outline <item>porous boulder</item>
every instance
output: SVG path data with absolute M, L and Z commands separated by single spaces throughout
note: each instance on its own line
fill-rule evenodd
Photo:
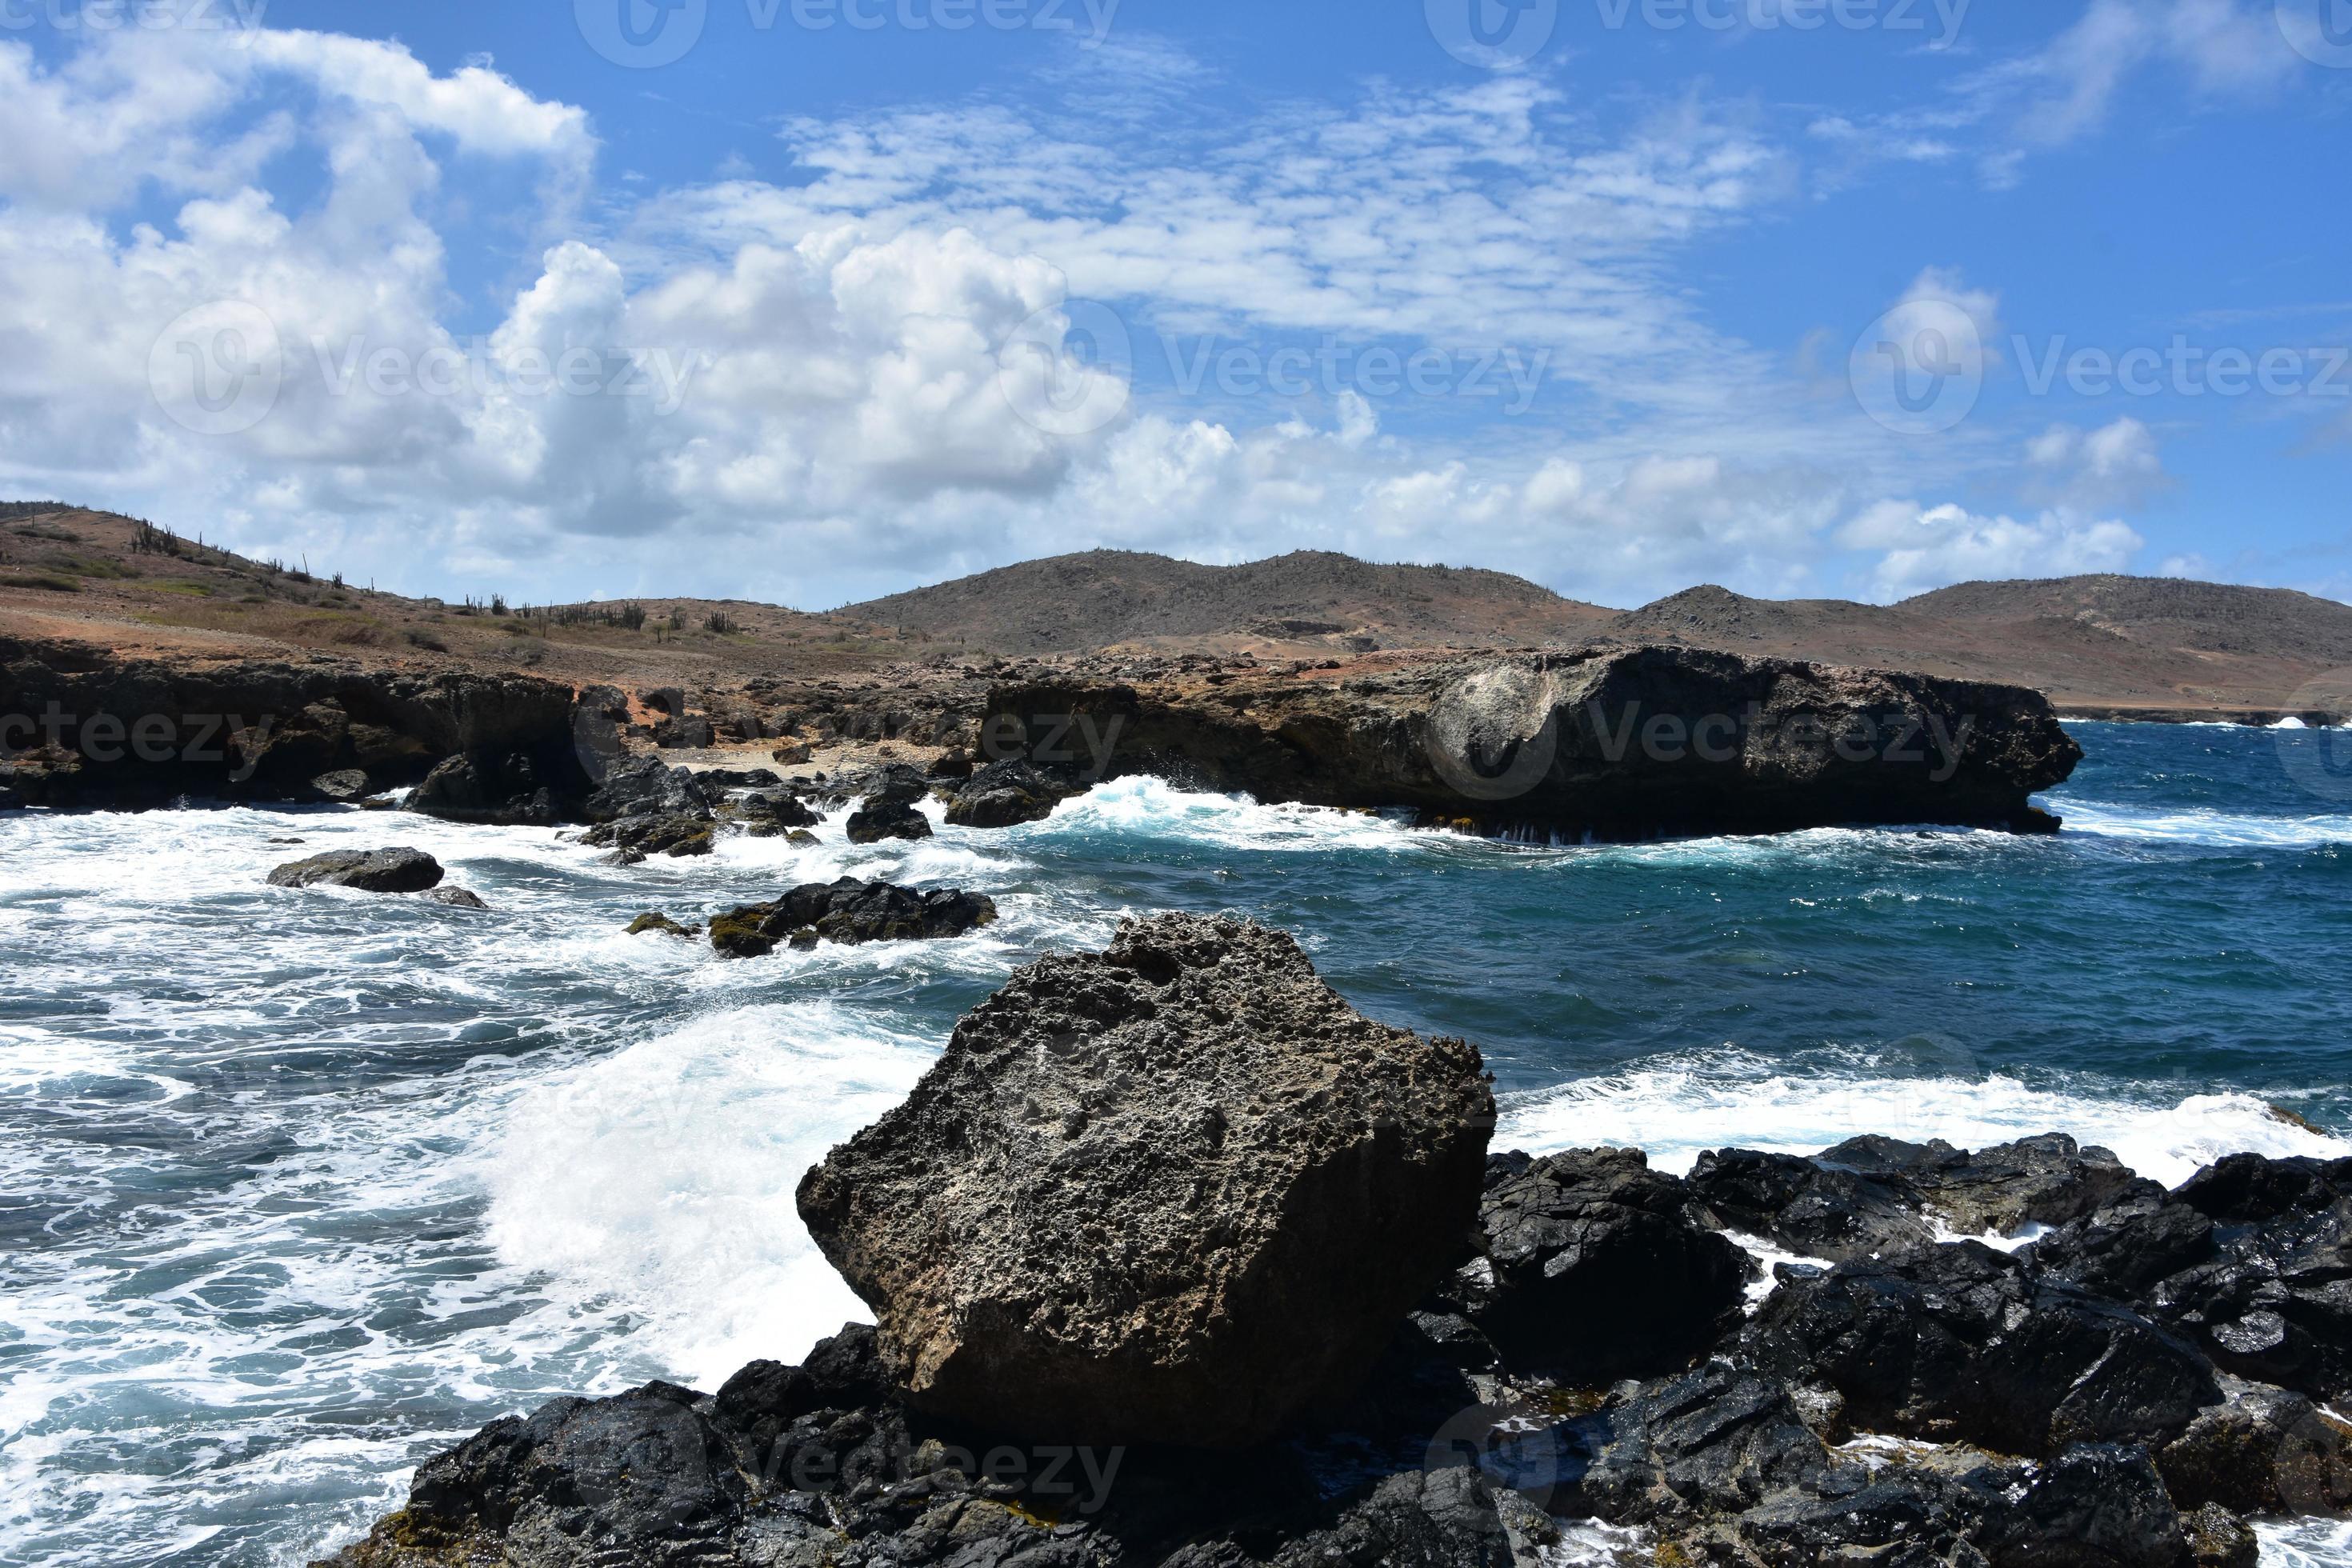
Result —
M 280 866 L 269 872 L 268 884 L 283 888 L 340 887 L 381 893 L 415 893 L 436 888 L 443 880 L 445 870 L 430 855 L 409 847 L 366 851 L 331 851 Z
M 1048 958 L 1026 968 L 959 1024 L 942 1058 L 903 1104 L 833 1152 L 801 1183 L 799 1212 L 827 1258 L 877 1313 L 885 1364 L 917 1407 L 1054 1441 L 1237 1447 L 1269 1437 L 1319 1402 L 1349 1393 L 1462 1247 L 1476 1215 L 1494 1101 L 1475 1048 L 1367 1020 L 1329 989 L 1289 936 L 1234 920 L 1167 915 L 1127 923 L 1103 953 Z

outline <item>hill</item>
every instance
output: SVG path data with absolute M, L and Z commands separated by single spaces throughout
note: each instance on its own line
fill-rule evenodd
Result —
M 1531 582 L 1497 572 L 1433 566 L 1373 564 L 1331 552 L 1300 552 L 1235 566 L 1203 565 L 1145 552 L 1099 551 L 1033 561 L 848 607 L 838 614 L 909 633 L 1009 654 L 1066 652 L 1210 637 L 1343 647 L 1523 646 L 1582 638 L 1608 624 L 1612 612 L 1565 599 Z
M 820 615 L 765 605 L 661 597 L 628 603 L 541 606 L 402 597 L 285 563 L 256 561 L 114 514 L 47 503 L 0 503 L 0 634 L 29 642 L 75 642 L 182 658 L 240 658 L 324 651 L 374 667 L 526 669 L 568 681 L 706 692 L 842 679 L 934 685 L 947 670 L 984 684 L 994 658 L 1120 651 L 1319 659 L 1359 650 L 1572 645 L 1602 639 L 1657 642 L 2032 686 L 2071 712 L 2262 719 L 2291 710 L 2352 699 L 2352 606 L 2294 592 L 2122 576 L 1965 584 L 1885 606 L 1832 600 L 1761 601 L 1706 584 L 1622 614 L 1566 599 L 1527 580 L 1491 571 L 1370 563 L 1328 552 L 1299 552 L 1235 566 L 1206 566 L 1150 554 L 1104 551 L 1034 561 Z
M 1712 585 L 1689 590 L 1615 618 L 1609 636 L 2022 684 L 2042 690 L 2067 710 L 2215 715 L 2284 710 L 2307 684 L 2318 680 L 2330 690 L 2352 691 L 2352 605 L 2284 590 L 2110 575 L 1959 584 L 1886 606 L 1832 600 L 1754 600 Z

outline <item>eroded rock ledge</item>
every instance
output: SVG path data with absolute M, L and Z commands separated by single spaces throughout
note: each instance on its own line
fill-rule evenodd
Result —
M 1849 824 L 1926 823 L 2047 831 L 2057 823 L 2031 805 L 2031 795 L 2065 781 L 2082 756 L 2041 695 L 2022 689 L 1659 647 L 1600 648 L 1467 659 L 1368 660 L 1319 671 L 1212 675 L 1141 682 L 1046 676 L 997 688 L 982 727 L 983 753 L 1108 778 L 1145 773 L 1273 801 L 1363 808 L 1412 807 L 1426 819 L 1609 839 L 1722 832 L 1771 832 Z

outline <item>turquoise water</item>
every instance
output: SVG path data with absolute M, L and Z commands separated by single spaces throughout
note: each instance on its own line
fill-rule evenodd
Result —
M 1865 1131 L 1979 1142 L 2057 1128 L 2104 1142 L 2166 1181 L 2229 1149 L 2352 1153 L 2352 1035 L 2335 996 L 2352 926 L 2352 795 L 2327 768 L 2325 735 L 2085 725 L 2080 774 L 2047 803 L 2070 818 L 2059 839 L 1878 830 L 1613 847 L 1528 848 L 1414 831 L 1379 818 L 1264 806 L 1125 780 L 1025 828 L 866 849 L 734 840 L 710 860 L 614 870 L 544 831 L 478 829 L 342 811 L 0 819 L 0 1563 L 285 1565 L 346 1538 L 396 1499 L 416 1457 L 554 1393 L 610 1390 L 657 1374 L 709 1384 L 752 1355 L 793 1356 L 859 1310 L 798 1228 L 790 1195 L 806 1164 L 907 1090 L 958 1015 L 1036 952 L 1100 943 L 1124 911 L 1233 909 L 1297 931 L 1331 983 L 1370 1014 L 1478 1041 L 1498 1078 L 1510 1143 L 1636 1142 L 1671 1167 L 1725 1142 L 1807 1150 Z M 992 892 L 1006 918 L 971 941 L 719 963 L 703 947 L 619 931 L 642 909 L 691 916 L 845 871 Z M 428 848 L 495 913 L 261 886 L 269 866 L 324 847 L 391 842 Z M 2269 1562 L 2345 1561 L 2324 1533 L 2272 1531 Z

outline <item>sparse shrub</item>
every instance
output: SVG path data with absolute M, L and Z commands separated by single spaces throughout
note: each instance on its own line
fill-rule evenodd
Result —
M 715 635 L 730 635 L 741 630 L 741 626 L 722 610 L 713 612 L 705 619 L 705 629 Z

